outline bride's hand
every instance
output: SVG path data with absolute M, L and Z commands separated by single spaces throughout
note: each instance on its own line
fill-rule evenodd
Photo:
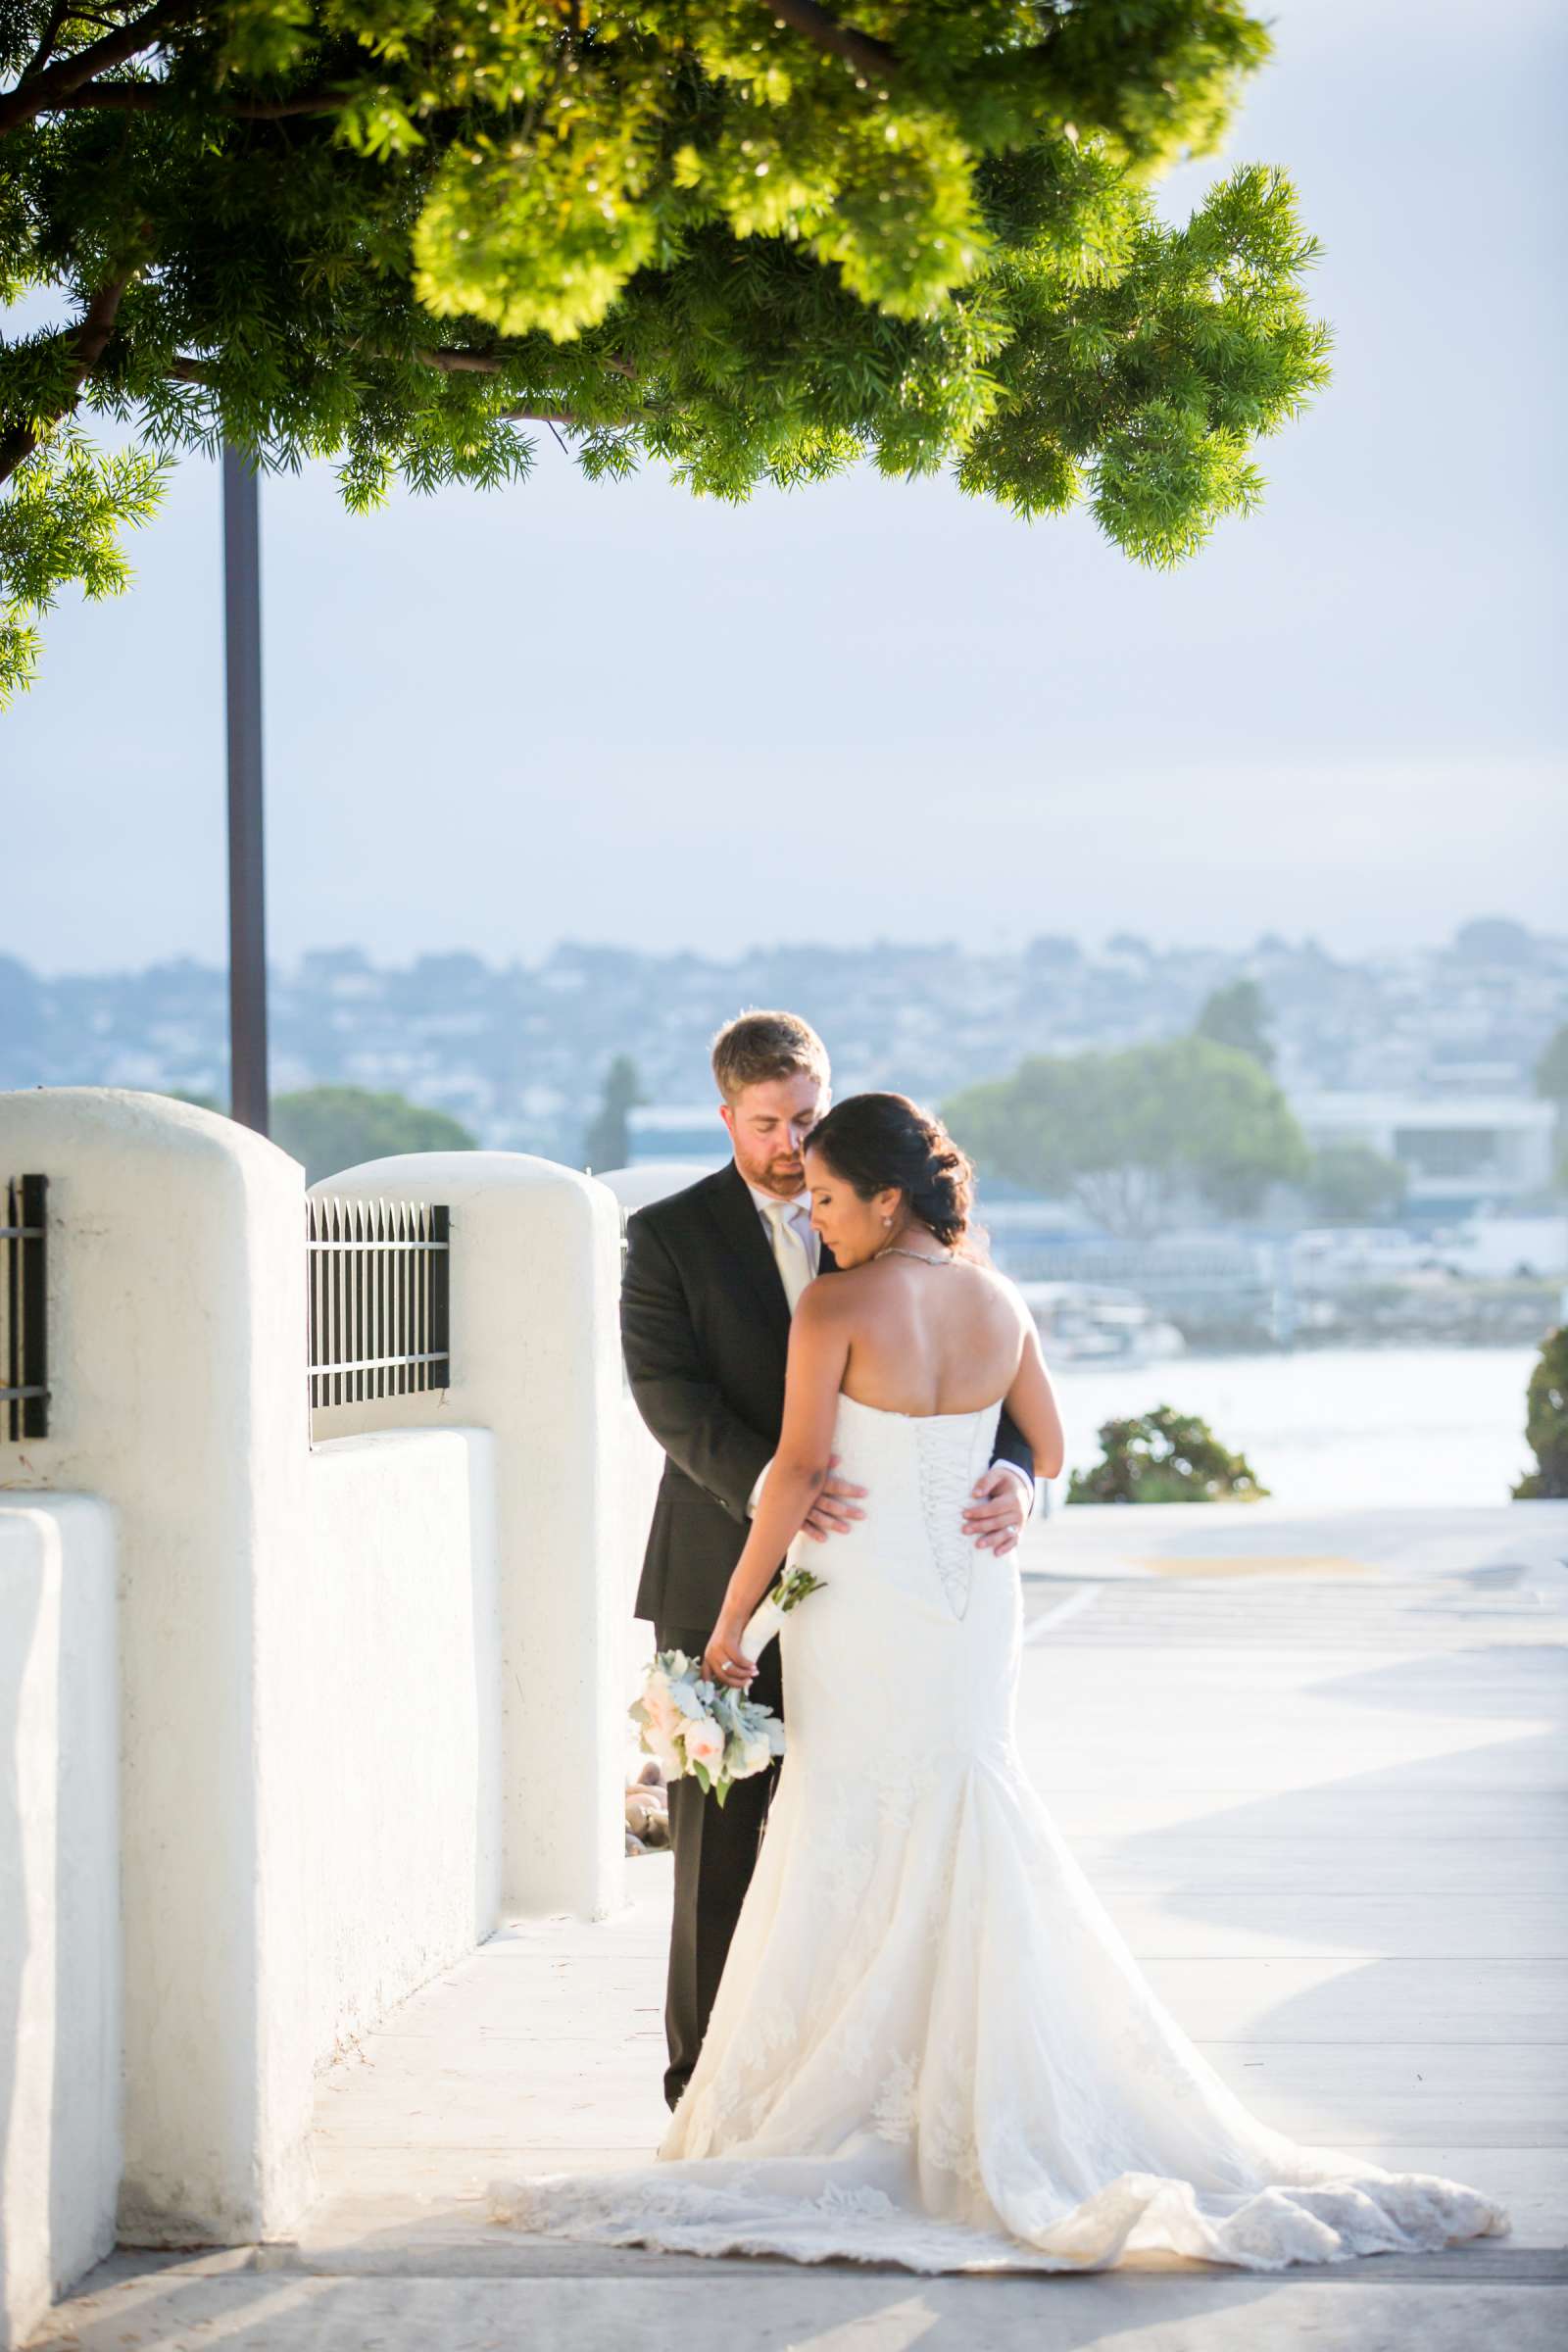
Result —
M 704 1654 L 703 1665 L 704 1673 L 715 1682 L 743 1689 L 754 1679 L 758 1671 L 756 1663 L 745 1656 L 739 1645 L 744 1630 L 744 1623 L 721 1617 L 713 1630 Z

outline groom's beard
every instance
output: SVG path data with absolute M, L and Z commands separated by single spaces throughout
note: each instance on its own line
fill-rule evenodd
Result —
M 799 1196 L 805 1185 L 804 1166 L 800 1164 L 772 1163 L 764 1176 L 755 1180 L 763 1189 L 782 1199 L 793 1200 Z
M 760 1167 L 749 1165 L 737 1151 L 734 1163 L 745 1181 L 758 1189 L 784 1200 L 796 1200 L 805 1188 L 804 1159 L 780 1157 L 770 1160 Z

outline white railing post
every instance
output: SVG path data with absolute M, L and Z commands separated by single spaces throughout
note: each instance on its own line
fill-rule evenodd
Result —
M 409 1155 L 366 1164 L 321 1182 L 317 1193 L 449 1203 L 452 1380 L 446 1393 L 367 1401 L 318 1414 L 320 1434 L 447 1422 L 482 1425 L 494 1432 L 503 1690 L 503 1904 L 514 1912 L 605 1916 L 623 1900 L 624 1593 L 618 1318 L 619 1222 L 615 1203 L 604 1187 L 564 1166 L 519 1153 L 477 1152 Z

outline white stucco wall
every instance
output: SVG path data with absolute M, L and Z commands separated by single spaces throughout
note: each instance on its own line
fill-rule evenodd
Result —
M 318 1412 L 318 1436 L 409 1423 L 480 1425 L 495 1433 L 503 1706 L 503 1906 L 511 1912 L 603 1917 L 623 1902 L 624 1510 L 618 1321 L 619 1217 L 613 1198 L 593 1179 L 530 1155 L 486 1152 L 407 1155 L 367 1164 L 325 1180 L 316 1192 L 450 1204 L 452 1384 L 448 1392 Z
M 290 1756 L 307 1802 L 310 2033 L 317 2064 L 493 1931 L 500 1903 L 500 1679 L 493 1441 L 487 1432 L 459 1428 L 346 1438 L 318 1446 L 310 1461 L 312 1576 L 301 1634 L 298 1720 Z
M 17 1498 L 0 1493 L 0 2344 L 23 2341 L 48 2305 L 111 2247 L 121 2150 L 121 1969 L 118 1860 L 118 1693 L 112 1516 L 102 1503 L 86 1495 Z
M 120 1623 L 124 2155 L 118 2229 L 128 2243 L 238 2243 L 288 2226 L 307 2198 L 312 2056 L 306 1965 L 308 1806 L 286 1751 L 298 1733 L 298 1639 L 313 1577 L 308 1518 L 303 1170 L 276 1148 L 224 1118 L 159 1097 L 102 1089 L 39 1089 L 0 1096 L 0 1166 L 49 1175 L 50 1438 L 5 1448 L 12 1486 L 100 1494 L 115 1510 Z
M 118 2234 L 126 2243 L 242 2243 L 292 2228 L 312 2189 L 308 2135 L 315 2070 L 333 2048 L 487 1933 L 501 1908 L 603 1915 L 622 1900 L 620 1645 L 625 1622 L 617 1209 L 604 1188 L 555 1165 L 505 1153 L 401 1159 L 334 1180 L 333 1187 L 450 1202 L 455 1380 L 448 1393 L 361 1408 L 365 1424 L 422 1424 L 418 1436 L 366 1435 L 325 1414 L 311 1450 L 302 1169 L 273 1146 L 214 1113 L 122 1090 L 62 1089 L 0 1095 L 0 1165 L 50 1177 L 51 1436 L 5 1449 L 2 1473 L 23 1500 L 72 1491 L 102 1497 L 114 1515 L 118 1604 L 123 2118 Z M 88 2165 L 78 2184 L 89 2205 L 104 2177 Z

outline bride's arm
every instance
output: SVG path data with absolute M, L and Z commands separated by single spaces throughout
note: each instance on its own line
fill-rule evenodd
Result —
M 1023 1331 L 1023 1345 L 1018 1368 L 1005 1399 L 1006 1410 L 1023 1435 L 1033 1454 L 1036 1475 L 1047 1478 L 1056 1477 L 1062 1466 L 1065 1452 L 1062 1425 L 1032 1315 L 1018 1302 Z
M 782 1430 L 778 1449 L 767 1471 L 746 1544 L 729 1581 L 720 1614 L 705 1653 L 705 1668 L 718 1680 L 744 1684 L 756 1673 L 755 1664 L 736 1647 L 747 1623 L 772 1582 L 779 1565 L 827 1478 L 840 1391 L 849 1353 L 850 1333 L 841 1294 L 847 1286 L 817 1280 L 803 1292 L 791 1323 Z

